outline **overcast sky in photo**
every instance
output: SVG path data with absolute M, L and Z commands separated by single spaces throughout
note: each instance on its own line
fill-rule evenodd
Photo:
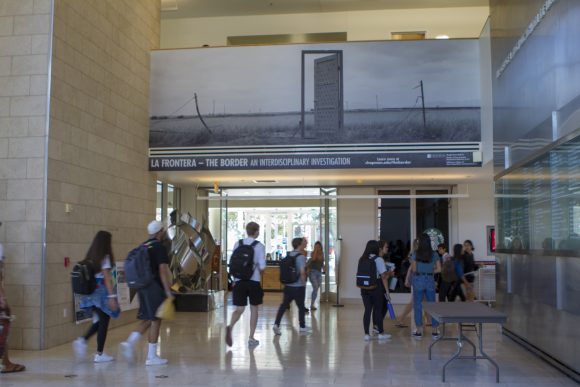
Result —
M 344 97 L 346 109 L 375 109 L 378 103 L 379 108 L 406 108 L 420 105 L 420 88 L 415 88 L 422 79 L 424 87 L 426 107 L 480 107 L 480 93 L 479 48 L 477 40 L 430 40 L 426 41 L 398 41 L 343 43 L 330 44 L 233 47 L 154 51 L 151 55 L 151 115 L 196 115 L 194 101 L 185 104 L 197 93 L 202 114 L 221 113 L 234 114 L 300 111 L 301 79 L 301 50 L 342 50 L 344 59 Z M 313 108 L 313 73 L 314 59 L 322 55 L 308 55 L 306 62 L 306 110 Z

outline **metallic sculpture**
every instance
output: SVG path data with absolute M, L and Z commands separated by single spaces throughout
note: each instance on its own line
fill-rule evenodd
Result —
M 171 240 L 171 261 L 170 268 L 174 278 L 175 282 L 172 288 L 175 292 L 185 293 L 211 290 L 212 270 L 212 265 L 211 258 L 213 255 L 216 245 L 210 232 L 206 225 L 198 221 L 189 214 L 185 214 L 180 217 L 176 209 L 171 215 L 172 224 L 168 229 L 168 235 Z

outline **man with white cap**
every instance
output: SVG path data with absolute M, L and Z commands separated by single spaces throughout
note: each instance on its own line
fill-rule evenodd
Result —
M 134 357 L 134 348 L 140 338 L 148 329 L 148 353 L 146 365 L 162 365 L 167 363 L 167 359 L 163 359 L 157 356 L 157 345 L 161 324 L 161 320 L 156 317 L 156 311 L 166 298 L 174 298 L 171 292 L 170 288 L 172 281 L 171 273 L 169 269 L 170 260 L 166 249 L 162 244 L 165 234 L 164 226 L 162 222 L 154 220 L 150 222 L 147 228 L 149 239 L 144 243 L 148 248 L 150 263 L 154 279 L 151 284 L 138 290 L 139 302 L 140 304 L 137 318 L 141 321 L 137 329 L 131 333 L 126 341 L 121 343 L 121 350 L 122 354 L 128 361 L 132 361 Z

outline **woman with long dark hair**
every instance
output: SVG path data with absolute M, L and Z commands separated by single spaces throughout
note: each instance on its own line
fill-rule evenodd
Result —
M 439 302 L 445 302 L 446 299 L 453 303 L 458 295 L 463 302 L 465 299 L 461 286 L 462 283 L 466 284 L 467 283 L 464 277 L 462 263 L 463 245 L 459 244 L 455 244 L 453 248 L 453 256 L 443 264 L 441 275 L 442 280 L 439 292 Z
M 412 258 L 412 264 L 411 269 L 414 273 L 413 282 L 413 304 L 416 329 L 412 336 L 419 339 L 422 338 L 422 327 L 423 323 L 422 318 L 422 302 L 424 297 L 427 302 L 435 302 L 435 285 L 434 274 L 441 272 L 441 266 L 438 254 L 433 250 L 430 236 L 424 233 L 420 235 L 418 248 Z M 432 335 L 435 339 L 439 337 L 438 326 L 438 321 L 432 318 L 432 326 L 433 328 Z
M 112 250 L 112 235 L 106 231 L 99 231 L 95 236 L 91 245 L 87 253 L 84 261 L 90 264 L 93 268 L 97 285 L 96 289 L 92 294 L 81 297 L 80 307 L 84 309 L 91 309 L 93 312 L 93 323 L 84 336 L 76 339 L 73 343 L 73 348 L 78 359 L 82 358 L 86 355 L 87 347 L 87 340 L 97 333 L 97 352 L 94 357 L 94 363 L 110 362 L 115 359 L 105 353 L 104 349 L 110 318 L 117 318 L 120 313 L 112 271 L 115 265 L 114 256 Z
M 466 282 L 465 284 L 466 292 L 465 296 L 466 296 L 467 301 L 475 301 L 474 283 L 475 277 L 473 273 L 478 270 L 478 266 L 475 262 L 474 256 L 474 252 L 475 248 L 471 240 L 468 239 L 463 242 L 463 268 L 465 275 Z
M 322 278 L 322 273 L 324 269 L 324 256 L 321 241 L 316 241 L 311 256 L 307 264 L 308 276 L 312 286 L 311 303 L 310 310 L 314 311 L 318 309 L 315 306 L 315 302 L 317 298 L 319 290 L 321 286 Z
M 383 325 L 383 298 L 390 297 L 388 289 L 386 268 L 383 260 L 379 256 L 379 243 L 375 240 L 371 240 L 367 242 L 364 252 L 359 259 L 359 268 L 363 267 L 367 267 L 365 260 L 371 260 L 376 269 L 376 287 L 369 289 L 361 288 L 361 295 L 365 309 L 363 318 L 364 340 L 369 342 L 370 338 L 369 327 L 370 329 L 371 312 L 378 332 L 378 339 L 383 340 L 388 339 L 392 336 L 384 332 Z

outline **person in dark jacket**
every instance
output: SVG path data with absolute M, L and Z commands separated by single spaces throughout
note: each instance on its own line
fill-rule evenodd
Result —
M 463 256 L 464 263 L 463 270 L 465 274 L 466 284 L 466 297 L 467 301 L 474 301 L 475 299 L 474 285 L 475 277 L 474 272 L 478 270 L 478 266 L 475 262 L 474 256 L 474 252 L 475 248 L 471 240 L 464 240 L 463 247 L 464 251 Z

